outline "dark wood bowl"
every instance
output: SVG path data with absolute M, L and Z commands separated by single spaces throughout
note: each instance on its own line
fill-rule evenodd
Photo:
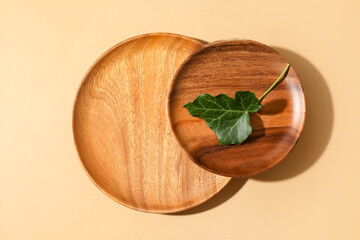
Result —
M 239 177 L 249 177 L 269 169 L 284 159 L 295 145 L 299 138 L 303 128 L 306 113 L 304 92 L 295 70 L 291 67 L 283 79 L 262 101 L 263 106 L 258 113 L 249 115 L 253 131 L 247 140 L 240 145 L 220 145 L 216 135 L 211 129 L 207 127 L 203 120 L 191 116 L 183 105 L 192 101 L 201 94 L 208 93 L 214 96 L 223 93 L 233 97 L 236 91 L 253 91 L 258 98 L 268 89 L 283 71 L 288 61 L 272 48 L 258 42 L 249 40 L 226 40 L 211 43 L 206 45 L 191 55 L 181 66 L 174 77 L 168 98 L 168 112 L 170 124 L 178 142 L 196 164 L 212 172 L 226 176 Z

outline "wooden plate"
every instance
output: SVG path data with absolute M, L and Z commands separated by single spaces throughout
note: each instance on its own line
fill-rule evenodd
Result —
M 253 127 L 253 134 L 241 145 L 219 145 L 216 134 L 208 128 L 203 120 L 191 116 L 183 105 L 193 100 L 201 94 L 208 93 L 215 96 L 221 93 L 234 97 L 236 91 L 253 91 L 258 98 L 268 89 L 283 71 L 287 62 L 280 54 L 271 48 L 258 42 L 247 40 L 229 40 L 210 43 L 191 55 L 178 71 L 174 79 L 168 98 L 168 110 L 170 123 L 178 141 L 194 162 L 205 169 L 221 175 L 237 177 L 248 177 L 269 169 L 281 161 L 287 155 L 297 142 L 303 128 L 305 117 L 305 100 L 303 90 L 294 69 L 290 67 L 287 76 L 262 101 L 263 106 L 257 114 L 251 114 L 250 120 Z
M 159 33 L 138 36 L 120 43 L 109 50 L 96 61 L 84 78 L 77 95 L 73 112 L 73 134 L 78 153 L 84 168 L 90 178 L 100 190 L 114 200 L 130 208 L 146 212 L 161 213 L 175 212 L 187 209 L 206 201 L 219 191 L 229 182 L 230 178 L 216 175 L 196 166 L 183 152 L 173 136 L 167 118 L 166 106 L 168 90 L 175 71 L 188 55 L 203 46 L 202 42 L 181 35 Z

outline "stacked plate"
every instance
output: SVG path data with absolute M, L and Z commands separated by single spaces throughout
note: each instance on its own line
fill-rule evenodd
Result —
M 170 213 L 185 210 L 200 204 L 213 196 L 226 186 L 232 177 L 249 177 L 269 169 L 284 159 L 296 143 L 301 133 L 305 118 L 305 100 L 300 82 L 292 66 L 283 80 L 262 102 L 263 106 L 257 114 L 252 114 L 250 120 L 253 130 L 248 139 L 242 145 L 220 145 L 216 135 L 201 119 L 192 117 L 183 106 L 201 94 L 208 93 L 214 96 L 223 93 L 233 97 L 236 91 L 253 91 L 257 97 L 264 93 L 284 69 L 287 62 L 279 53 L 267 46 L 256 41 L 235 39 L 208 43 L 181 35 L 165 33 L 155 33 L 137 36 L 121 42 L 107 51 L 98 59 L 85 76 L 78 91 L 73 112 L 73 131 L 76 148 L 86 173 L 98 188 L 115 201 L 135 210 L 156 213 Z

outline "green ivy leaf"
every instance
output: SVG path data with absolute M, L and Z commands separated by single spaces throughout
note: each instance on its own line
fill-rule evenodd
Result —
M 186 108 L 192 116 L 200 118 L 204 120 L 209 128 L 211 128 L 217 135 L 220 145 L 241 144 L 252 132 L 252 128 L 250 122 L 249 113 L 256 113 L 262 106 L 260 102 L 256 97 L 254 93 L 247 91 L 238 91 L 235 95 L 235 99 L 223 94 L 214 97 L 209 94 L 205 94 L 198 96 L 195 100 L 184 105 L 184 108 Z

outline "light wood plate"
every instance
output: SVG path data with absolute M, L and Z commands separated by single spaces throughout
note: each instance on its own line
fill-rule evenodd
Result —
M 77 150 L 83 166 L 90 178 L 100 190 L 114 200 L 130 208 L 146 212 L 161 213 L 175 212 L 191 208 L 207 200 L 219 191 L 229 182 L 230 178 L 216 175 L 196 166 L 183 152 L 172 134 L 167 118 L 166 106 L 168 90 L 175 71 L 190 54 L 201 47 L 205 43 L 180 35 L 160 33 L 143 35 L 132 38 L 120 43 L 109 50 L 96 61 L 84 78 L 77 95 L 73 112 L 73 134 Z
M 283 71 L 287 62 L 280 54 L 271 48 L 258 42 L 247 40 L 230 40 L 210 43 L 191 55 L 179 69 L 174 79 L 170 92 L 168 102 L 169 120 L 178 141 L 194 162 L 205 169 L 221 175 L 237 177 L 248 177 L 269 169 L 281 161 L 290 151 L 299 139 L 305 121 L 305 100 L 303 90 L 294 69 L 290 67 L 288 73 L 281 83 L 276 86 L 262 101 L 263 106 L 257 114 L 251 114 L 250 120 L 253 127 L 253 132 L 247 140 L 241 145 L 219 145 L 216 134 L 208 128 L 203 120 L 191 116 L 183 106 L 186 102 L 191 102 L 198 96 L 205 93 L 215 96 L 222 93 L 234 97 L 236 91 L 253 91 L 258 98 L 268 89 Z

